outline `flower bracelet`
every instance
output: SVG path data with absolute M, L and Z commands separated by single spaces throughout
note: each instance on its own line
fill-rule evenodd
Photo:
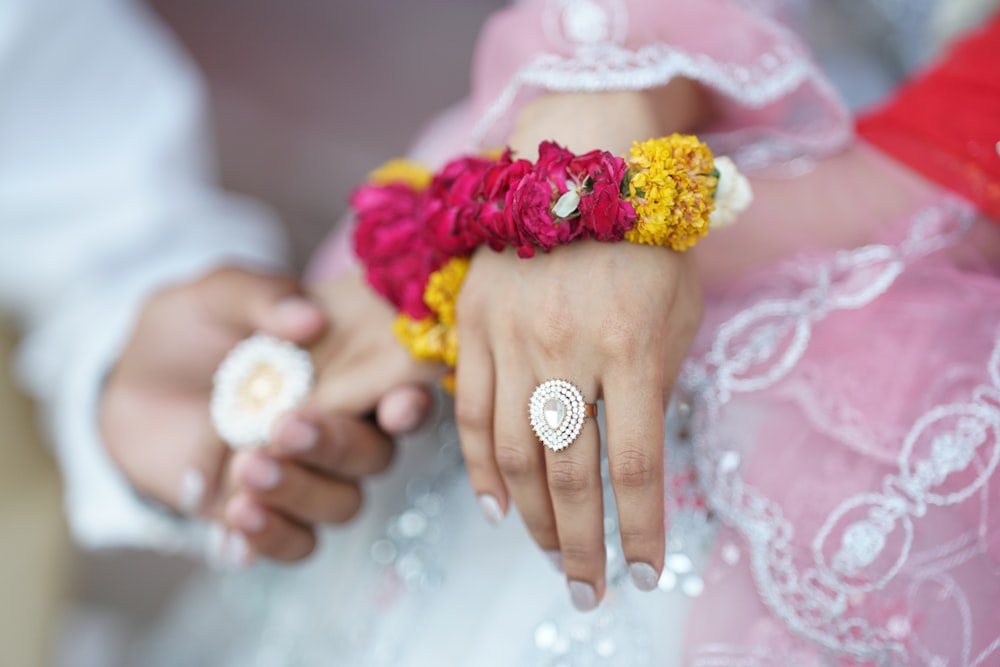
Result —
M 412 162 L 397 159 L 381 167 L 353 194 L 351 202 L 357 216 L 356 251 L 366 268 L 369 284 L 400 311 L 393 327 L 397 336 L 417 359 L 441 362 L 454 369 L 459 353 L 454 309 L 474 250 L 484 244 L 498 251 L 512 246 L 522 258 L 579 240 L 644 243 L 684 252 L 711 229 L 731 223 L 753 200 L 749 184 L 727 157 L 714 158 L 708 148 L 694 136 L 674 135 L 634 144 L 627 160 L 599 150 L 576 155 L 552 142 L 541 143 L 537 161 L 514 159 L 510 149 L 490 156 L 464 156 L 450 162 L 435 174 Z M 266 445 L 277 416 L 301 404 L 312 386 L 313 372 L 308 353 L 289 343 L 258 334 L 235 347 L 216 372 L 211 405 L 212 420 L 220 436 L 234 448 Z M 446 387 L 453 385 L 453 374 L 445 378 Z
M 663 246 L 681 252 L 691 247 L 712 228 L 730 224 L 753 201 L 749 183 L 728 157 L 714 158 L 709 148 L 695 136 L 676 134 L 633 144 L 627 160 L 599 150 L 577 155 L 552 142 L 542 142 L 536 162 L 514 158 L 509 149 L 493 156 L 463 156 L 448 163 L 434 175 L 414 162 L 394 160 L 373 172 L 368 183 L 355 191 L 350 202 L 356 214 L 355 250 L 366 269 L 369 284 L 400 311 L 393 330 L 415 358 L 455 366 L 458 349 L 454 309 L 473 250 L 484 244 L 497 251 L 513 246 L 523 259 L 578 240 L 621 241 Z

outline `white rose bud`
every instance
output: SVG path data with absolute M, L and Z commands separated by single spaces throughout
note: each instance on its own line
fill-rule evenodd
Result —
M 753 200 L 753 194 L 752 189 L 746 177 L 738 171 L 737 167 L 730 158 L 724 156 L 715 158 L 715 166 L 719 173 L 718 183 L 714 199 L 714 209 L 710 215 L 709 222 L 711 228 L 725 227 L 734 223 L 738 216 L 749 207 Z

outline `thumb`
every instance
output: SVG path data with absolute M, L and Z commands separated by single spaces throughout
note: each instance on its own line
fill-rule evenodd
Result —
M 256 273 L 241 269 L 227 268 L 212 273 L 198 285 L 205 305 L 221 323 L 242 337 L 258 331 L 299 344 L 307 344 L 315 340 L 323 331 L 326 325 L 326 317 L 320 306 L 302 294 L 299 283 L 290 277 Z

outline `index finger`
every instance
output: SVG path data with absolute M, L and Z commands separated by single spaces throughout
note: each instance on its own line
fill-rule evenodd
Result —
M 355 478 L 383 472 L 390 464 L 394 451 L 394 443 L 372 421 L 351 415 L 323 412 L 305 408 L 284 415 L 275 424 L 269 449 L 278 457 L 294 460 L 323 474 L 341 477 Z

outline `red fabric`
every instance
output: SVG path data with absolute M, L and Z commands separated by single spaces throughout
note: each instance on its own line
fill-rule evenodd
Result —
M 987 24 L 958 43 L 938 62 L 918 77 L 906 84 L 886 103 L 858 120 L 857 128 L 860 136 L 929 178 L 969 199 L 994 220 L 1000 221 L 1000 87 L 1000 13 Z

